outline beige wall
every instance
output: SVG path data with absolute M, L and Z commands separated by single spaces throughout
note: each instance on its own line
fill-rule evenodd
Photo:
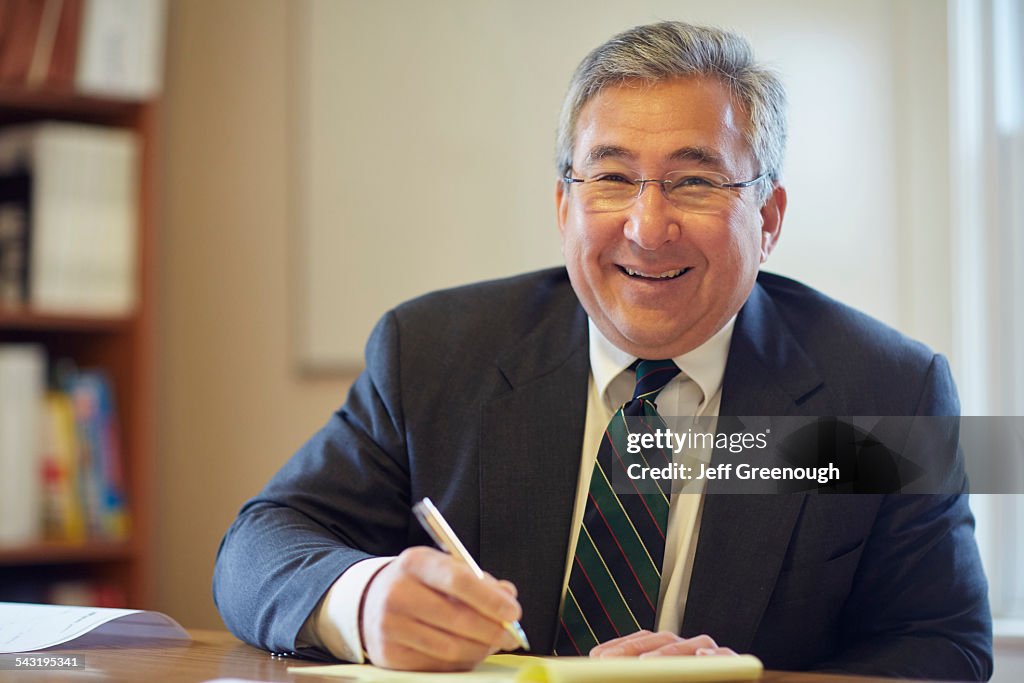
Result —
M 157 607 L 191 627 L 220 627 L 210 594 L 212 566 L 219 539 L 241 505 L 342 401 L 348 383 L 343 379 L 306 380 L 295 374 L 289 351 L 289 293 L 287 256 L 292 232 L 286 188 L 286 115 L 288 102 L 286 76 L 286 3 L 280 0 L 176 0 L 170 4 L 167 75 L 163 121 L 162 221 L 159 242 L 157 508 Z

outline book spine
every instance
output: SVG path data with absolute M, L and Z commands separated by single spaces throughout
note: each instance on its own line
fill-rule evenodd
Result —
M 122 587 L 109 582 L 89 581 L 81 580 L 79 581 L 63 581 L 50 585 L 45 591 L 45 598 L 42 602 L 59 605 L 83 606 L 105 608 L 123 608 L 127 606 L 127 598 Z
M 38 87 L 44 84 L 47 79 L 49 72 L 62 10 L 63 0 L 41 0 L 42 8 L 37 35 L 25 81 L 29 87 Z
M 83 124 L 47 122 L 0 130 L 0 174 L 18 172 L 10 169 L 25 168 L 30 180 L 29 201 L 24 203 L 25 188 L 18 194 L 28 226 L 20 232 L 26 235 L 27 258 L 24 269 L 28 303 L 33 309 L 45 312 L 119 316 L 129 314 L 135 309 L 137 292 L 137 254 L 139 143 L 135 132 Z
M 102 486 L 101 515 L 101 526 L 105 537 L 114 540 L 125 540 L 129 535 L 129 522 L 125 501 L 121 449 L 120 431 L 113 391 L 106 374 L 95 372 L 90 377 L 97 402 L 97 431 L 101 452 L 100 465 Z
M 0 307 L 18 307 L 24 304 L 27 299 L 29 257 L 31 233 L 31 176 L 25 169 L 9 174 L 0 173 Z
M 86 540 L 86 526 L 79 494 L 79 469 L 80 445 L 77 436 L 73 406 L 69 395 L 58 391 L 50 391 L 46 395 L 42 453 L 43 465 L 44 529 L 47 540 L 77 543 Z
M 36 43 L 43 16 L 44 4 L 36 0 L 12 0 L 6 12 L 9 25 L 4 37 L 3 50 L 0 54 L 0 83 L 14 85 L 25 85 L 36 48 Z
M 166 20 L 166 0 L 134 0 L 129 3 L 118 0 L 86 0 L 82 23 L 75 88 L 84 93 L 136 99 L 148 99 L 158 95 L 162 87 L 164 27 Z
M 0 544 L 16 544 L 37 541 L 42 537 L 40 489 L 40 466 L 39 449 L 45 370 L 45 355 L 41 346 L 30 344 L 0 344 Z
M 129 524 L 123 486 L 119 428 L 109 380 L 101 370 L 75 373 L 69 380 L 68 389 L 74 409 L 80 456 L 79 469 L 80 494 L 89 535 L 107 540 L 119 541 L 128 538 Z
M 47 81 L 47 85 L 57 90 L 68 90 L 74 87 L 76 65 L 81 30 L 83 7 L 83 0 L 63 0 L 62 10 L 54 44 Z

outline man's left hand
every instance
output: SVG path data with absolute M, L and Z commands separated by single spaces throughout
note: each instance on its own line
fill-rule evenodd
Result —
M 708 635 L 701 635 L 691 638 L 683 638 L 669 631 L 654 632 L 643 630 L 598 645 L 590 651 L 590 657 L 635 657 L 737 655 L 731 648 L 721 647 Z

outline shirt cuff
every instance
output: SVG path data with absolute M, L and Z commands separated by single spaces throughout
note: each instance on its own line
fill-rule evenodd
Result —
M 373 577 L 395 557 L 375 557 L 359 561 L 348 568 L 334 583 L 308 618 L 299 635 L 300 640 L 320 645 L 340 660 L 355 663 L 364 663 L 364 651 L 359 628 L 359 613 L 363 595 Z

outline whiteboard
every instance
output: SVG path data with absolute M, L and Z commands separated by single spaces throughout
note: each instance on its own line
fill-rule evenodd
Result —
M 790 203 L 779 248 L 767 268 L 799 278 L 896 326 L 907 321 L 916 298 L 928 303 L 945 287 L 918 274 L 909 283 L 903 266 L 910 249 L 919 263 L 948 263 L 934 237 L 941 215 L 907 207 L 915 197 L 899 173 L 922 163 L 913 149 L 943 149 L 945 92 L 940 86 L 919 94 L 920 72 L 943 83 L 944 66 L 944 4 L 922 0 L 779 0 L 769 3 L 729 0 L 713 3 L 676 0 L 516 2 L 385 0 L 300 0 L 290 4 L 291 76 L 290 171 L 294 226 L 292 265 L 294 344 L 298 364 L 306 370 L 350 371 L 361 366 L 363 345 L 375 321 L 395 304 L 435 289 L 561 264 L 554 208 L 554 137 L 559 106 L 574 67 L 590 49 L 629 26 L 669 18 L 734 28 L 750 40 L 759 58 L 780 71 L 790 95 L 790 135 L 785 177 Z M 915 219 L 932 238 L 922 248 L 909 242 Z M 933 122 L 907 119 L 912 106 L 939 114 Z

